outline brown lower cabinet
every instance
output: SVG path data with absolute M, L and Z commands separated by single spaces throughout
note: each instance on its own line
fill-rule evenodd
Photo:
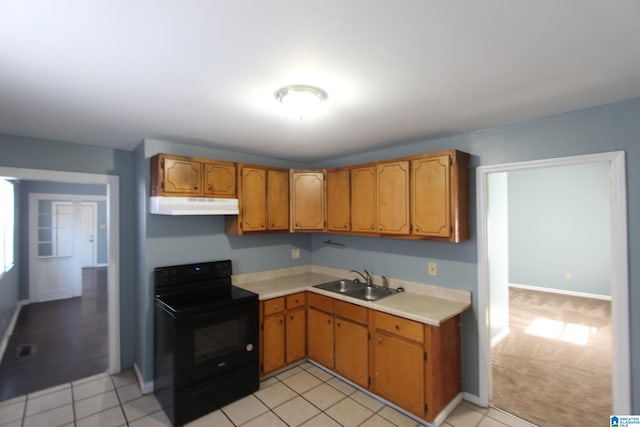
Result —
M 306 296 L 303 292 L 284 297 L 280 297 L 262 301 L 261 306 L 260 363 L 261 376 L 280 369 L 306 357 L 306 327 L 305 304 Z
M 261 308 L 261 375 L 281 369 L 295 361 L 307 357 L 402 408 L 430 422 L 460 391 L 461 378 L 460 361 L 460 324 L 459 315 L 447 320 L 436 327 L 310 292 L 306 292 L 263 301 Z M 306 310 L 306 321 L 303 328 L 304 314 Z
M 307 302 L 308 306 L 307 311 L 308 315 L 307 328 L 307 351 L 308 357 L 330 369 L 334 369 L 334 320 L 333 299 L 325 296 L 309 293 L 307 296 Z
M 369 333 L 367 323 L 367 308 L 361 307 L 340 301 L 336 301 L 336 310 L 334 340 L 335 349 L 334 350 L 334 370 L 339 374 L 361 386 L 367 388 L 369 387 L 369 371 L 368 367 L 369 353 Z M 351 311 L 363 311 L 363 319 L 358 321 L 339 312 L 340 306 L 347 306 Z

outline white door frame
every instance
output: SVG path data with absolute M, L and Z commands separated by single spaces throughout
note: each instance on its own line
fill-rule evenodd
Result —
M 97 201 L 84 200 L 80 202 L 80 216 L 81 228 L 82 232 L 84 231 L 83 227 L 86 220 L 84 210 L 86 207 L 90 207 L 92 212 L 92 225 L 91 223 L 93 240 L 89 243 L 91 243 L 91 254 L 92 256 L 89 267 L 96 267 L 97 265 L 98 232 L 97 234 L 98 226 L 97 216 L 98 214 L 98 206 Z M 80 238 L 84 239 L 85 236 L 81 233 Z
M 119 220 L 119 176 L 35 169 L 16 168 L 0 166 L 0 176 L 11 177 L 19 179 L 73 183 L 96 184 L 103 184 L 107 186 L 107 197 L 108 251 L 107 282 L 108 312 L 109 373 L 114 374 L 121 371 L 120 324 L 120 265 L 119 261 L 120 257 Z
M 476 172 L 478 241 L 478 318 L 479 352 L 478 366 L 479 378 L 479 388 L 478 405 L 488 407 L 491 387 L 491 351 L 490 342 L 489 269 L 487 223 L 488 215 L 488 176 L 493 173 L 509 172 L 520 170 L 603 162 L 609 162 L 611 227 L 611 255 L 612 265 L 611 274 L 612 304 L 613 390 L 613 414 L 631 414 L 631 392 L 629 302 L 627 208 L 627 201 L 625 155 L 623 151 L 612 152 L 478 167 Z

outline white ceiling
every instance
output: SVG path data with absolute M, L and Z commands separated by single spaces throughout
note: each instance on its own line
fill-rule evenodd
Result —
M 369 149 L 481 129 L 640 96 L 640 0 L 330 0 L 316 1 L 294 0 L 0 0 L 0 133 L 69 141 L 131 150 L 146 137 L 220 147 L 298 161 L 314 161 Z M 273 94 L 281 87 L 293 84 L 317 85 L 329 93 L 324 112 L 301 120 L 283 112 Z

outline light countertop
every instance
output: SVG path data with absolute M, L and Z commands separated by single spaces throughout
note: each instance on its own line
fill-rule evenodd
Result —
M 234 280 L 234 285 L 258 294 L 260 301 L 304 291 L 313 292 L 351 303 L 383 312 L 403 317 L 420 322 L 438 326 L 444 321 L 461 313 L 472 306 L 470 301 L 443 298 L 416 292 L 407 291 L 394 294 L 376 301 L 366 301 L 313 287 L 313 285 L 344 278 L 346 276 L 338 276 L 314 272 L 304 272 L 276 277 L 260 278 L 253 275 L 251 281 L 249 278 Z

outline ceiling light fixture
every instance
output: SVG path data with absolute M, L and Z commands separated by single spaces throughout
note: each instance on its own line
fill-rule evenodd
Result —
M 293 85 L 284 87 L 278 90 L 275 95 L 278 100 L 289 110 L 296 116 L 301 119 L 318 111 L 320 106 L 327 98 L 327 93 L 323 90 L 314 86 L 300 85 Z

